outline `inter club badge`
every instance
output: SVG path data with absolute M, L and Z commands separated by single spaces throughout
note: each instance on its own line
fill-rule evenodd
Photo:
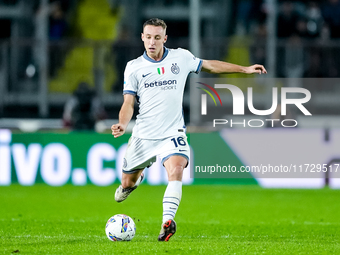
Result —
M 177 63 L 173 63 L 175 64 L 172 64 L 171 71 L 173 74 L 178 74 L 180 72 L 180 68 L 178 67 Z

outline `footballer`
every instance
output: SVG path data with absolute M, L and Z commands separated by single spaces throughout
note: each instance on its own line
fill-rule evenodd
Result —
M 189 73 L 197 73 L 201 71 L 218 74 L 225 73 L 244 73 L 249 74 L 256 73 L 260 74 L 268 72 L 263 66 L 257 64 L 246 67 L 216 60 L 204 60 L 196 57 L 186 49 L 169 49 L 164 46 L 167 40 L 166 30 L 167 26 L 163 20 L 156 18 L 152 18 L 144 23 L 141 38 L 144 43 L 145 51 L 142 56 L 128 62 L 124 74 L 124 87 L 123 91 L 124 99 L 119 115 L 119 123 L 112 125 L 112 134 L 116 138 L 124 134 L 128 124 L 133 115 L 135 100 L 139 105 L 139 110 L 124 159 L 123 170 L 121 184 L 116 190 L 115 197 L 116 202 L 122 202 L 137 188 L 144 178 L 143 171 L 146 167 L 150 167 L 156 160 L 156 155 L 160 157 L 168 175 L 168 184 L 163 197 L 163 216 L 160 233 L 158 237 L 158 241 L 167 241 L 176 233 L 176 224 L 174 220 L 182 195 L 182 174 L 189 162 L 190 150 L 186 135 L 186 129 L 183 117 L 182 103 L 185 84 Z

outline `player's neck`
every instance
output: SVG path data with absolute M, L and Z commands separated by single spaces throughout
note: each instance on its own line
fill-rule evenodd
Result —
M 163 57 L 165 50 L 164 52 L 164 47 L 163 47 L 160 52 L 156 55 L 153 56 L 147 52 L 148 57 L 156 61 L 160 61 Z

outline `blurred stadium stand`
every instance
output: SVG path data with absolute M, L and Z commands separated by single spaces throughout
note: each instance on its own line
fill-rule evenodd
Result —
M 92 85 L 107 110 L 109 120 L 117 118 L 122 101 L 121 93 L 123 81 L 122 75 L 126 62 L 142 54 L 143 47 L 140 37 L 142 23 L 147 19 L 156 16 L 167 21 L 169 39 L 166 45 L 171 48 L 181 47 L 190 49 L 190 1 L 180 0 L 124 0 L 30 0 L 0 0 L 0 106 L 0 128 L 20 128 L 20 119 L 35 119 L 40 123 L 32 127 L 47 128 L 62 128 L 62 115 L 64 106 L 79 82 L 85 81 Z M 313 1 L 239 0 L 200 0 L 200 13 L 200 58 L 225 60 L 243 65 L 254 63 L 265 64 L 275 77 L 296 78 L 340 78 L 340 0 Z M 328 86 L 326 90 L 319 84 L 308 88 L 317 98 L 315 108 L 322 109 L 317 114 L 324 115 L 339 115 L 340 100 L 335 97 L 340 91 L 340 84 L 335 82 L 333 86 Z M 276 24 L 274 37 L 269 38 L 267 18 L 269 13 L 275 10 Z M 185 112 L 189 112 L 189 89 L 187 85 L 184 103 Z M 274 56 L 268 54 L 268 43 L 275 42 Z M 274 58 L 276 67 L 273 71 L 268 64 Z M 213 77 L 203 73 L 201 77 Z

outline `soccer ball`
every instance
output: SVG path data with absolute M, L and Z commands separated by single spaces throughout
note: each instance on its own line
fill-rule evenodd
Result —
M 113 216 L 107 221 L 105 229 L 106 234 L 110 241 L 128 241 L 132 240 L 135 235 L 136 229 L 135 223 L 134 222 L 131 217 L 128 216 L 123 214 L 118 214 Z

